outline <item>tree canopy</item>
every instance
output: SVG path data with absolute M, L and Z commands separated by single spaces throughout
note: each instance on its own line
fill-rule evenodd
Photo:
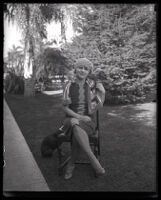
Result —
M 63 50 L 66 56 L 74 62 L 79 57 L 86 57 L 93 62 L 96 69 L 100 68 L 104 73 L 104 83 L 107 93 L 107 100 L 111 96 L 111 101 L 128 102 L 133 102 L 142 101 L 146 96 L 145 91 L 153 90 L 156 80 L 155 76 L 156 70 L 156 13 L 154 10 L 154 5 L 149 4 L 147 5 L 142 4 L 138 5 L 134 4 L 94 4 L 90 6 L 91 10 L 87 12 L 83 12 L 80 20 L 82 24 L 82 34 L 74 39 L 73 44 L 64 45 Z M 148 88 L 144 81 L 144 80 L 148 80 L 144 77 L 150 77 L 151 71 L 153 71 L 153 81 L 150 80 L 150 84 Z
M 8 4 L 7 14 L 8 11 L 9 20 L 15 18 L 24 32 L 24 38 L 26 42 L 24 54 L 29 50 L 33 51 L 35 63 L 37 63 L 44 58 L 46 63 L 53 63 L 59 61 L 58 57 L 63 58 L 63 65 L 68 68 L 73 65 L 77 58 L 85 57 L 93 62 L 95 69 L 95 75 L 102 80 L 106 90 L 106 98 L 107 102 L 121 102 L 123 103 L 144 101 L 147 94 L 156 89 L 156 13 L 154 8 L 155 4 Z M 61 30 L 62 42 L 60 51 L 58 52 L 49 48 L 45 52 L 45 45 L 42 38 L 46 38 L 46 23 L 53 20 L 61 22 Z M 75 36 L 70 44 L 67 42 L 66 37 L 69 19 L 75 31 Z M 36 69 L 41 65 L 37 65 Z M 58 56 L 54 55 L 58 53 Z

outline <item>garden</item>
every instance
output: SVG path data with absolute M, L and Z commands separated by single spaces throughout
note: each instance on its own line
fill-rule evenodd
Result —
M 73 67 L 78 57 L 86 57 L 93 63 L 94 67 L 93 76 L 97 79 L 101 80 L 106 90 L 106 103 L 111 104 L 119 104 L 142 103 L 156 99 L 156 83 L 157 79 L 156 72 L 156 6 L 152 4 L 143 4 L 139 5 L 131 4 L 37 4 L 7 4 L 5 14 L 6 19 L 10 21 L 16 21 L 22 31 L 21 46 L 14 46 L 8 51 L 8 55 L 4 59 L 4 71 L 5 75 L 4 86 L 6 93 L 18 93 L 27 96 L 32 96 L 36 92 L 51 88 L 52 78 L 59 76 L 60 84 L 54 86 L 58 89 L 64 82 L 68 70 Z M 56 29 L 56 22 L 60 28 L 52 34 L 56 35 L 49 37 L 50 33 L 47 28 L 51 22 Z
M 152 192 L 156 192 L 156 107 L 157 97 L 156 52 L 156 5 L 152 4 L 23 4 L 19 4 L 6 4 L 4 7 L 4 16 L 9 22 L 16 21 L 19 27 L 22 31 L 22 46 L 12 46 L 4 60 L 4 97 L 44 177 L 51 191 L 114 191 Z M 104 106 L 100 111 L 101 147 L 101 162 L 107 171 L 106 175 L 97 179 L 93 176 L 93 172 L 90 165 L 78 165 L 76 170 L 71 180 L 65 181 L 62 176 L 58 176 L 58 161 L 57 152 L 54 152 L 52 158 L 42 158 L 40 150 L 40 146 L 44 137 L 55 132 L 60 126 L 64 116 L 61 103 L 63 86 L 67 79 L 67 73 L 75 64 L 76 60 L 81 57 L 86 57 L 93 63 L 94 69 L 91 78 L 101 81 L 106 91 L 106 96 Z M 49 33 L 47 28 L 52 22 L 54 25 L 52 31 L 55 35 L 49 38 Z M 56 24 L 59 25 L 59 32 L 56 28 Z M 67 146 L 64 150 L 68 150 Z

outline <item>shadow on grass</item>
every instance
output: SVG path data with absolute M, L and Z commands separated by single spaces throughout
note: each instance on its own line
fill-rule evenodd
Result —
M 150 116 L 151 120 L 155 122 L 155 110 L 154 108 L 148 111 L 151 114 L 147 115 L 147 106 L 141 105 L 117 106 L 105 106 L 101 109 L 100 114 L 101 142 L 101 162 L 106 170 L 106 176 L 96 179 L 93 175 L 93 171 L 90 165 L 77 165 L 72 179 L 67 181 L 64 180 L 62 176 L 58 177 L 58 161 L 56 151 L 52 158 L 42 158 L 40 152 L 40 145 L 43 138 L 52 133 L 60 126 L 64 116 L 61 103 L 61 96 L 48 96 L 44 94 L 40 94 L 33 97 L 26 97 L 15 95 L 6 95 L 6 100 L 18 124 L 41 171 L 48 184 L 51 191 L 112 191 L 155 192 L 156 188 L 156 128 L 155 123 L 147 124 L 146 123 L 148 116 Z M 141 113 L 145 113 L 142 118 L 141 121 L 138 116 L 143 114 Z

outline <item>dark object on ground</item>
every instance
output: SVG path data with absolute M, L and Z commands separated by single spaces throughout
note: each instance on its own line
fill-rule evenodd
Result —
M 41 144 L 41 153 L 43 157 L 51 157 L 55 149 L 57 148 L 61 145 L 63 141 L 63 137 L 60 136 L 64 133 L 63 132 L 62 130 L 59 130 L 54 133 L 44 138 Z

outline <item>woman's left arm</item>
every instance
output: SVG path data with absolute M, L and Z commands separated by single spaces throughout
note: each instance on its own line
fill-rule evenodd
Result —
M 96 91 L 101 98 L 102 104 L 102 106 L 105 100 L 105 90 L 102 83 L 98 82 L 96 82 Z

